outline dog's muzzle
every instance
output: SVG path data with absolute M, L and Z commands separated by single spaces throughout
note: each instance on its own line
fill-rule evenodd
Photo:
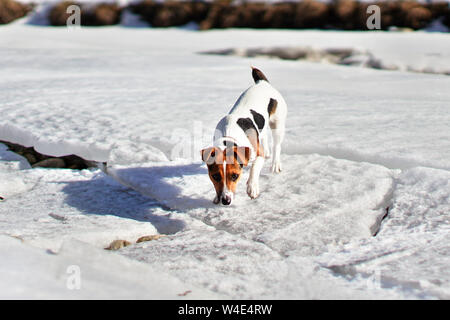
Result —
M 222 197 L 222 201 L 221 199 L 223 205 L 230 205 L 231 203 L 231 198 L 229 197 Z
M 223 193 L 222 193 L 221 197 L 221 201 L 223 205 L 230 205 L 233 199 L 233 194 L 229 192 L 225 192 Z

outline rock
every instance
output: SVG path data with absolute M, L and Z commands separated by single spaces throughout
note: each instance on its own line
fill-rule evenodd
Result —
M 65 162 L 63 159 L 59 158 L 49 158 L 38 162 L 33 165 L 32 164 L 32 168 L 40 167 L 49 168 L 65 168 L 66 166 Z
M 62 157 L 61 157 L 64 161 L 66 165 L 66 168 L 71 169 L 75 169 L 80 170 L 87 169 L 89 166 L 85 160 L 75 155 L 70 155 Z
M 0 0 L 0 24 L 6 24 L 11 22 L 26 15 L 32 8 L 31 6 L 11 0 Z
M 160 239 L 160 238 L 165 236 L 166 235 L 156 234 L 158 235 L 153 235 L 143 236 L 139 238 L 136 242 L 137 243 L 143 242 L 156 240 Z
M 23 156 L 29 163 L 31 165 L 32 165 L 39 161 L 36 158 L 33 153 L 32 153 L 26 152 L 28 153 L 24 153 Z
M 110 243 L 110 245 L 104 250 L 118 250 L 124 247 L 131 245 L 132 244 L 128 241 L 124 240 L 115 240 Z

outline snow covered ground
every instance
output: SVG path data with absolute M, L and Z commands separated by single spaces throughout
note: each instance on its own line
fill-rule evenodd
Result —
M 107 175 L 101 170 L 30 169 L 25 160 L 0 146 L 0 207 L 0 290 L 3 298 L 256 298 L 309 299 L 313 298 L 450 299 L 450 141 L 449 128 L 450 76 L 388 71 L 294 61 L 202 55 L 198 52 L 227 48 L 280 46 L 349 47 L 369 50 L 389 65 L 450 70 L 450 43 L 448 34 L 415 33 L 226 30 L 199 32 L 182 29 L 84 28 L 77 30 L 26 25 L 23 21 L 0 28 L 0 94 L 1 98 L 0 139 L 35 147 L 40 152 L 57 156 L 72 152 L 89 160 L 108 161 Z M 244 89 L 251 85 L 250 64 L 259 67 L 284 96 L 290 109 L 282 158 L 284 171 L 278 176 L 263 168 L 260 199 L 250 200 L 241 181 L 235 203 L 229 207 L 212 205 L 213 191 L 198 151 L 211 142 L 213 129 Z M 81 273 L 81 289 L 69 290 L 70 266 L 78 266 Z M 126 239 L 134 244 L 114 252 L 102 250 L 113 240 Z M 167 234 L 156 241 L 134 243 L 142 235 Z

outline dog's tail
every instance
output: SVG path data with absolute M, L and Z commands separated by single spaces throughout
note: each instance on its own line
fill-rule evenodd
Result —
M 252 71 L 252 76 L 255 82 L 256 83 L 257 83 L 261 80 L 263 80 L 269 82 L 265 75 L 258 69 L 252 66 L 251 65 Z

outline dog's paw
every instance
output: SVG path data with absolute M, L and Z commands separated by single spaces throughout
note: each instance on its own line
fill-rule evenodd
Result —
M 213 201 L 214 204 L 219 204 L 220 200 L 218 196 L 216 195 Z
M 281 162 L 277 161 L 279 162 L 273 162 L 272 165 L 271 171 L 274 173 L 280 173 L 282 170 L 281 166 Z
M 257 198 L 259 195 L 259 184 L 254 182 L 249 181 L 248 183 L 247 181 L 247 193 L 250 198 L 253 199 Z

